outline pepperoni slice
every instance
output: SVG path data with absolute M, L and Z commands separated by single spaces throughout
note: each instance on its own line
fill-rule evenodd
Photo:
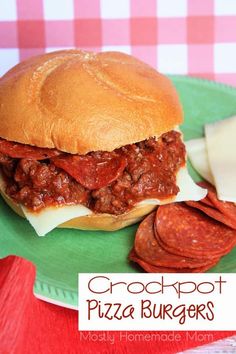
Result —
M 41 148 L 29 145 L 13 142 L 5 140 L 0 138 L 0 152 L 3 154 L 8 156 L 12 158 L 19 158 L 19 159 L 23 158 L 35 160 L 42 160 L 50 158 L 57 156 L 61 154 L 61 152 L 55 149 Z
M 206 181 L 200 181 L 196 183 L 203 188 L 207 189 L 209 193 L 209 189 L 214 190 L 214 188 L 211 184 Z M 205 198 L 201 199 L 201 202 L 205 204 L 214 208 L 214 205 L 210 199 L 209 200 L 208 193 Z
M 219 257 L 228 253 L 236 245 L 236 231 L 220 223 L 184 204 L 180 203 L 172 203 L 158 208 L 155 221 L 155 225 L 160 238 L 162 247 L 169 252 L 176 254 L 194 258 L 202 258 L 206 257 L 213 258 Z
M 206 266 L 195 268 L 184 268 L 178 269 L 180 268 L 165 267 L 155 266 L 146 262 L 139 257 L 136 253 L 134 249 L 132 249 L 129 255 L 129 259 L 132 261 L 136 263 L 147 272 L 150 273 L 200 273 L 204 272 L 213 267 L 214 267 L 217 262 L 214 261 Z
M 124 157 L 120 156 L 110 158 L 108 157 L 97 157 L 92 155 L 80 156 L 66 155 L 68 156 L 63 156 L 53 159 L 54 164 L 58 167 L 64 170 L 75 179 L 75 180 L 88 189 L 92 190 L 95 189 L 99 189 L 108 185 L 117 179 L 122 173 L 126 166 L 126 160 Z
M 212 208 L 214 208 L 215 207 L 213 203 L 212 203 L 208 197 L 206 197 L 201 200 L 202 203 L 207 205 Z
M 213 208 L 207 205 L 203 205 L 205 204 L 201 202 L 191 201 L 186 201 L 185 203 L 190 206 L 194 208 L 198 209 L 205 213 L 205 214 L 218 221 L 230 227 L 235 230 L 236 230 L 236 219 L 235 221 L 226 215 L 225 215 L 217 209 L 213 207 Z
M 201 204 L 202 203 L 210 207 L 214 208 L 214 205 L 208 197 L 207 196 L 201 200 Z
M 210 184 L 206 182 L 200 183 L 202 184 L 204 183 L 206 188 L 208 189 L 208 194 L 207 196 L 208 198 L 214 206 L 216 208 L 222 213 L 226 216 L 234 221 L 235 224 L 236 222 L 236 206 L 235 204 L 231 202 L 227 202 L 219 200 L 217 196 L 216 189 Z
M 168 252 L 163 249 L 155 236 L 154 230 L 154 226 L 155 216 L 156 212 L 153 212 L 142 221 L 136 233 L 135 240 L 134 248 L 138 256 L 144 261 L 154 266 L 160 267 L 175 268 L 181 269 L 186 268 L 197 268 L 213 264 L 211 259 L 209 262 L 209 258 L 199 259 L 195 259 L 172 254 Z M 214 260 L 217 261 L 218 259 Z

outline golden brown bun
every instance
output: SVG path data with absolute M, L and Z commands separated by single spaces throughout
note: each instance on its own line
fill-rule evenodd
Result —
M 121 229 L 125 227 L 133 224 L 141 220 L 144 216 L 148 214 L 157 207 L 154 205 L 148 205 L 140 207 L 134 208 L 128 212 L 124 214 L 118 216 L 109 214 L 94 214 L 86 216 L 75 218 L 64 223 L 58 226 L 60 228 L 70 228 L 86 230 L 94 230 L 113 231 Z M 25 217 L 19 205 L 10 198 L 1 190 L 0 192 L 2 196 L 6 202 L 13 210 L 15 212 L 22 217 Z
M 118 147 L 144 140 L 152 136 L 158 137 L 181 123 L 183 114 L 176 91 L 170 80 L 134 57 L 118 52 L 106 52 L 97 54 L 78 50 L 69 50 L 51 53 L 32 58 L 17 65 L 0 79 L 0 137 L 13 141 L 43 147 L 54 148 L 71 153 L 84 154 L 91 151 L 111 151 Z

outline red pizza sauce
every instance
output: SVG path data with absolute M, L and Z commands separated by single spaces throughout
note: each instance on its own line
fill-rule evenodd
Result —
M 2 173 L 6 183 L 6 193 L 15 201 L 22 204 L 35 211 L 49 205 L 72 204 L 83 204 L 98 213 L 121 214 L 127 211 L 138 202 L 148 198 L 164 199 L 175 196 L 179 190 L 176 184 L 176 174 L 181 166 L 185 164 L 185 148 L 179 132 L 173 131 L 164 134 L 156 140 L 152 138 L 135 144 L 128 145 L 110 152 L 92 152 L 85 155 L 72 155 L 51 149 L 44 149 L 11 142 L 1 139 L 0 144 L 0 164 Z

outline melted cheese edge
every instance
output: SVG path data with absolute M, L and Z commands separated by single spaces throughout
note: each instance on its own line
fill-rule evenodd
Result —
M 33 212 L 27 208 L 21 205 L 22 210 L 26 218 L 35 230 L 38 236 L 44 236 L 58 226 L 63 223 L 67 221 L 78 217 L 85 216 L 93 214 L 93 212 L 88 208 L 80 204 L 78 205 L 66 205 L 55 207 L 48 207 L 43 209 L 38 212 Z

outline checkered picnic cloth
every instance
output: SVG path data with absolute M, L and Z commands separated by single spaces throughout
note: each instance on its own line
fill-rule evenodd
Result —
M 0 0 L 0 76 L 19 61 L 31 56 L 64 48 L 76 47 L 96 51 L 117 50 L 132 54 L 145 61 L 163 73 L 186 74 L 213 79 L 236 85 L 236 0 Z

